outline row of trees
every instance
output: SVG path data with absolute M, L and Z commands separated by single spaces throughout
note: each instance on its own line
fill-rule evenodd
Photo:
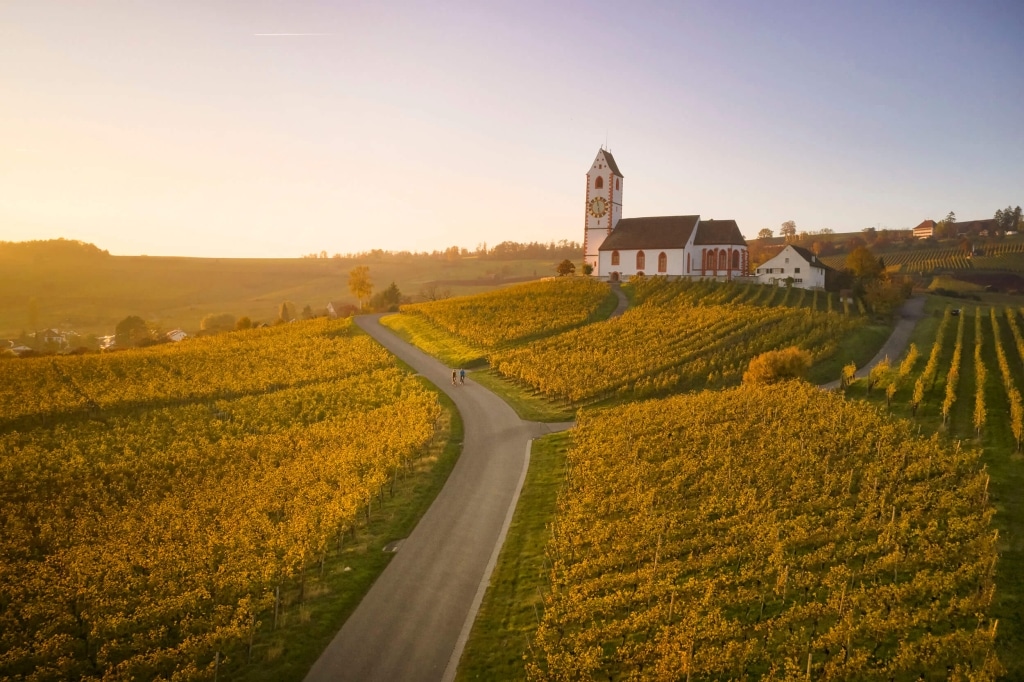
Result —
M 327 251 L 302 255 L 307 259 L 345 259 L 404 260 L 421 258 L 426 259 L 456 261 L 462 258 L 492 259 L 499 260 L 561 258 L 575 258 L 582 249 L 581 243 L 564 239 L 558 241 L 542 242 L 524 242 L 504 241 L 492 247 L 488 247 L 487 243 L 480 243 L 473 249 L 453 245 L 444 249 L 427 252 L 395 251 L 376 249 L 364 252 L 345 254 L 335 253 L 329 257 Z

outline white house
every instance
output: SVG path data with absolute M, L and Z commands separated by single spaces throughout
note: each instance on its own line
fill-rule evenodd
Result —
M 832 269 L 827 266 L 812 252 L 806 249 L 791 244 L 785 246 L 776 256 L 757 267 L 755 273 L 758 282 L 764 284 L 785 284 L 790 277 L 793 281 L 793 286 L 808 289 L 825 289 L 827 275 Z
M 166 338 L 173 342 L 179 342 L 188 337 L 187 333 L 179 328 L 173 330 L 166 333 Z
M 749 272 L 749 256 L 746 242 L 734 220 L 703 220 L 697 215 L 632 218 L 622 218 L 622 193 L 624 180 L 611 153 L 601 148 L 588 173 L 585 211 L 584 262 L 593 268 L 592 276 L 611 281 L 619 281 L 637 274 L 677 277 L 731 279 L 747 276 Z

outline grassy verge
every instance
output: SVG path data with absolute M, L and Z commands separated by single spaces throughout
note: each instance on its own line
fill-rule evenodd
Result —
M 571 441 L 570 433 L 566 432 L 547 436 L 534 442 L 526 480 L 489 586 L 458 668 L 456 680 L 516 680 L 525 678 L 523 657 L 539 621 L 542 597 L 547 583 L 547 568 L 544 550 L 549 534 L 549 525 L 554 514 L 557 494 L 564 480 L 567 449 Z
M 471 376 L 472 380 L 496 394 L 512 407 L 522 419 L 531 421 L 550 422 L 570 421 L 575 419 L 576 408 L 571 407 L 553 402 L 531 390 L 502 377 L 492 370 L 474 372 Z
M 383 317 L 380 322 L 402 339 L 452 367 L 477 367 L 485 364 L 486 350 L 472 345 L 465 341 L 440 329 L 421 316 L 410 314 L 396 314 Z
M 892 331 L 892 326 L 872 324 L 867 324 L 858 328 L 841 340 L 839 347 L 831 357 L 826 358 L 812 367 L 808 374 L 808 381 L 817 384 L 822 384 L 839 379 L 842 367 L 852 362 L 859 368 L 867 364 L 875 355 L 889 337 Z
M 262 623 L 254 637 L 250 664 L 247 649 L 225 651 L 226 660 L 220 671 L 225 678 L 255 682 L 302 679 L 384 569 L 393 555 L 382 550 L 387 543 L 408 536 L 443 486 L 461 451 L 464 424 L 450 399 L 423 379 L 425 385 L 435 390 L 445 408 L 443 421 L 432 445 L 410 470 L 399 476 L 384 500 L 376 499 L 369 524 L 364 523 L 352 536 L 347 536 L 343 547 L 329 554 L 322 570 L 312 567 L 306 571 L 302 595 L 297 586 L 281 592 L 282 605 L 277 628 L 273 629 L 274 613 L 261 614 Z

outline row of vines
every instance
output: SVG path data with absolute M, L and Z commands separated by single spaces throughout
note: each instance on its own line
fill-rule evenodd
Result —
M 640 304 L 616 318 L 518 346 L 496 350 L 490 354 L 491 365 L 497 373 L 525 385 L 549 398 L 578 403 L 620 395 L 642 397 L 665 391 L 737 383 L 753 357 L 767 351 L 797 345 L 811 352 L 816 361 L 833 353 L 842 337 L 863 324 L 864 318 L 783 305 L 761 306 L 743 299 L 794 290 L 748 285 L 659 281 L 636 284 L 635 295 Z
M 549 581 L 539 625 L 526 657 L 530 679 L 926 679 L 991 680 L 1001 671 L 993 646 L 999 624 L 989 615 L 993 597 L 997 539 L 990 526 L 987 474 L 979 470 L 978 453 L 946 445 L 937 437 L 920 437 L 911 421 L 891 419 L 883 410 L 799 383 L 683 395 L 580 414 L 547 550 Z
M 253 639 L 263 623 L 276 620 L 282 588 L 301 590 L 307 572 L 340 546 L 392 480 L 403 472 L 433 438 L 442 412 L 435 396 L 397 365 L 391 356 L 345 322 L 317 321 L 120 354 L 0 363 L 0 613 L 0 679 L 211 679 L 226 650 L 250 659 Z

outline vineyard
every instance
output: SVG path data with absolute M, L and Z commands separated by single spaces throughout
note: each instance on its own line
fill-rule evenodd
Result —
M 549 581 L 539 624 L 526 657 L 530 679 L 880 679 L 993 679 L 1001 670 L 993 649 L 999 623 L 991 617 L 997 538 L 992 529 L 987 475 L 979 470 L 978 453 L 915 434 L 915 425 L 802 383 L 693 394 L 581 413 L 568 459 L 568 471 L 547 548 Z
M 402 306 L 401 311 L 410 315 L 421 316 L 447 333 L 488 349 L 536 336 L 554 333 L 582 324 L 592 317 L 603 303 L 615 301 L 607 285 L 590 278 L 557 278 L 498 290 L 470 297 L 462 297 Z
M 529 386 L 547 398 L 579 403 L 616 396 L 641 397 L 671 390 L 698 389 L 738 382 L 752 357 L 769 350 L 796 345 L 811 351 L 816 361 L 833 354 L 841 338 L 864 323 L 864 317 L 815 310 L 821 305 L 831 309 L 833 300 L 823 292 L 749 284 L 676 281 L 652 278 L 636 284 L 633 295 L 639 304 L 620 317 L 514 347 L 495 350 L 490 355 L 491 365 L 500 375 Z
M 335 551 L 433 438 L 441 410 L 436 398 L 379 346 L 344 322 L 314 321 L 111 355 L 0 362 L 0 552 L 0 678 L 213 679 L 218 665 L 260 660 L 252 645 L 261 630 L 277 625 L 282 589 L 303 589 L 308 569 L 322 566 L 327 553 Z
M 966 270 L 1006 270 L 1024 273 L 1024 241 L 1001 241 L 988 243 L 979 249 L 979 253 L 970 254 L 959 247 L 916 248 L 911 250 L 879 251 L 876 255 L 880 256 L 891 271 L 906 273 L 927 273 L 935 271 Z M 834 269 L 844 269 L 846 259 L 846 255 L 822 256 L 821 261 Z

